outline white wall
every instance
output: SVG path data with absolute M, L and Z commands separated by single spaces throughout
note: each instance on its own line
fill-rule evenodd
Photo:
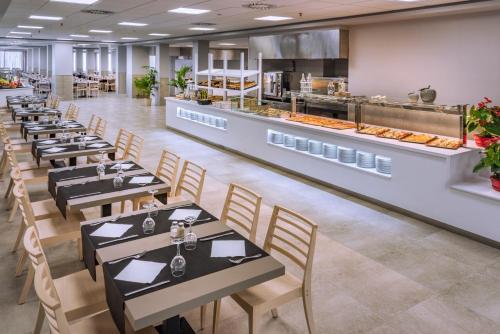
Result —
M 349 90 L 356 95 L 386 95 L 393 98 L 405 98 L 409 91 L 416 90 L 429 84 L 437 90 L 438 95 L 436 103 L 453 104 L 476 103 L 484 96 L 492 97 L 496 103 L 500 105 L 500 12 L 436 18 L 350 27 Z

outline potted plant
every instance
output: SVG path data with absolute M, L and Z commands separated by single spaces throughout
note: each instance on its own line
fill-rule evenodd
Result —
M 175 78 L 170 80 L 170 81 L 169 85 L 175 87 L 177 91 L 177 92 L 176 96 L 180 95 L 184 96 L 184 91 L 187 87 L 187 82 L 186 77 L 187 73 L 191 71 L 191 67 L 186 65 L 184 65 L 177 71 L 175 71 Z
M 499 142 L 494 142 L 496 143 L 491 144 L 482 152 L 483 156 L 478 164 L 474 167 L 473 171 L 476 172 L 484 168 L 490 168 L 491 175 L 490 178 L 492 185 L 493 189 L 500 192 L 500 146 Z
M 473 136 L 477 145 L 484 148 L 500 140 L 500 106 L 491 106 L 492 100 L 486 97 L 482 101 L 477 104 L 477 106 L 472 106 L 467 121 L 467 128 L 469 132 L 478 131 Z
M 147 66 L 143 66 L 143 68 L 147 69 L 147 73 L 141 77 L 134 80 L 134 84 L 137 90 L 137 97 L 141 98 L 145 98 L 145 102 L 146 106 L 151 106 L 151 98 L 156 95 L 154 90 L 157 88 L 157 76 L 158 72 L 155 68 Z

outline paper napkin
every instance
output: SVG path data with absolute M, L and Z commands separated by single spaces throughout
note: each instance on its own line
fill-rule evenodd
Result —
M 114 278 L 117 280 L 132 282 L 141 283 L 152 283 L 161 271 L 167 264 L 149 261 L 143 261 L 134 259 Z
M 183 220 L 187 217 L 189 216 L 193 216 L 197 219 L 201 213 L 201 210 L 191 209 L 176 209 L 171 215 L 168 219 L 169 220 Z
M 212 243 L 211 253 L 211 257 L 233 257 L 246 256 L 245 245 L 244 240 L 214 240 Z
M 87 147 L 94 148 L 101 148 L 105 146 L 107 146 L 107 144 L 103 143 L 95 143 L 93 144 L 87 145 Z
M 54 147 L 44 150 L 45 153 L 55 153 L 60 152 L 66 150 L 66 148 L 57 147 Z
M 131 224 L 122 224 L 106 223 L 92 233 L 91 232 L 90 236 L 97 237 L 116 238 L 120 237 L 128 231 L 133 225 Z
M 134 165 L 135 164 L 127 163 L 123 163 L 121 164 L 122 170 L 127 170 L 133 167 Z M 120 164 L 116 164 L 114 165 L 109 169 L 119 169 Z
M 45 140 L 38 143 L 49 145 L 52 144 L 57 143 L 57 140 Z
M 154 176 L 137 176 L 139 177 L 134 177 L 128 182 L 131 184 L 145 184 L 153 182 Z

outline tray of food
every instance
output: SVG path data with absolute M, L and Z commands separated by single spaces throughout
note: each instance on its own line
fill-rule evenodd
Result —
M 455 149 L 455 150 L 461 147 L 462 145 L 462 140 L 454 138 L 451 138 L 437 137 L 426 144 L 427 146 L 440 148 L 451 149 Z
M 437 138 L 437 136 L 426 134 L 412 134 L 412 135 L 402 138 L 401 141 L 406 142 L 422 144 L 425 144 L 436 138 Z
M 377 135 L 378 137 L 391 139 L 395 139 L 400 140 L 408 136 L 412 135 L 412 133 L 407 131 L 397 130 L 391 130 L 392 129 L 389 130 Z
M 304 116 L 295 116 L 288 118 L 289 121 L 298 122 L 305 124 L 312 125 L 341 130 L 346 129 L 352 129 L 356 127 L 355 123 L 350 122 L 341 120 L 333 119 L 329 119 L 321 117 L 311 116 L 308 115 Z
M 389 128 L 377 127 L 371 126 L 367 126 L 358 131 L 358 133 L 366 134 L 371 135 L 379 135 L 390 130 Z

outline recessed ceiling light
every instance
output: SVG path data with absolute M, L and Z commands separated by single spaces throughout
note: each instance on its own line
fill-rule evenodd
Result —
M 292 17 L 276 16 L 263 16 L 265 17 L 261 17 L 255 18 L 255 20 L 270 21 L 280 21 L 293 19 Z
M 186 8 L 182 7 L 174 9 L 171 10 L 169 10 L 167 11 L 173 13 L 184 14 L 197 15 L 207 13 L 211 11 L 207 9 L 206 9 Z
M 43 20 L 58 21 L 63 19 L 63 17 L 50 16 L 32 15 L 28 17 L 31 19 Z
M 89 32 L 94 33 L 103 33 L 108 34 L 106 33 L 111 33 L 114 31 L 108 30 L 104 30 L 92 29 L 90 30 L 89 31 Z
M 81 38 L 88 38 L 89 36 L 89 35 L 73 34 L 69 35 L 72 37 Z
M 193 27 L 189 28 L 189 30 L 204 31 L 210 31 L 215 30 L 215 28 L 209 27 Z
M 122 37 L 121 40 L 137 40 L 140 38 L 132 37 Z
M 162 33 L 151 33 L 147 35 L 154 36 L 159 36 L 161 37 L 170 36 L 170 34 Z
M 118 23 L 118 25 L 129 26 L 146 26 L 149 24 L 145 23 L 131 22 L 122 22 Z
M 42 29 L 45 27 L 40 26 L 36 26 L 22 25 L 18 25 L 17 28 L 30 29 Z
M 92 4 L 98 1 L 99 0 L 49 0 L 52 2 L 73 3 L 74 4 L 88 5 Z
M 234 46 L 237 44 L 233 43 L 220 43 L 217 45 L 222 46 Z
M 31 35 L 31 32 L 14 31 L 13 31 L 12 31 L 8 34 L 12 34 L 27 35 Z

